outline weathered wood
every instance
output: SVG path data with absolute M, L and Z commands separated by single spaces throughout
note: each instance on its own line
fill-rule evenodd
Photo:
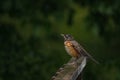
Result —
M 73 58 L 66 64 L 58 70 L 54 76 L 53 75 L 52 80 L 82 80 L 82 79 L 81 75 L 84 68 L 86 64 L 86 57 L 83 57 L 79 58 L 79 59 L 75 61 L 75 59 Z

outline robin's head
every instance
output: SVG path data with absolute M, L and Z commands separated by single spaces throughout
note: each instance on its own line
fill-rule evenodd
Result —
M 75 39 L 69 34 L 61 34 L 61 36 L 63 36 L 65 41 L 68 40 L 70 41 Z

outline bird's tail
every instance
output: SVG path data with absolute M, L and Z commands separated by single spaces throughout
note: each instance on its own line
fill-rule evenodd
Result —
M 100 63 L 91 56 L 89 56 L 90 59 L 96 63 L 98 64 Z

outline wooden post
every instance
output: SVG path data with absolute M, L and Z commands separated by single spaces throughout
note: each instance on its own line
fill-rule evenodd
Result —
M 72 58 L 69 62 L 59 69 L 56 73 L 52 78 L 52 80 L 82 80 L 82 74 L 83 70 L 86 65 L 86 57 L 83 57 L 79 58 L 76 62 L 74 58 Z

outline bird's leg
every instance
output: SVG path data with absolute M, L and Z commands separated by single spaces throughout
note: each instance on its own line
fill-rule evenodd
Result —
M 70 65 L 76 67 L 78 66 L 77 60 L 79 60 L 77 58 L 73 58 L 72 62 L 71 62 L 66 65 Z
M 76 63 L 74 64 L 78 67 L 79 66 L 78 61 L 78 59 L 80 58 L 76 57 L 74 62 Z

